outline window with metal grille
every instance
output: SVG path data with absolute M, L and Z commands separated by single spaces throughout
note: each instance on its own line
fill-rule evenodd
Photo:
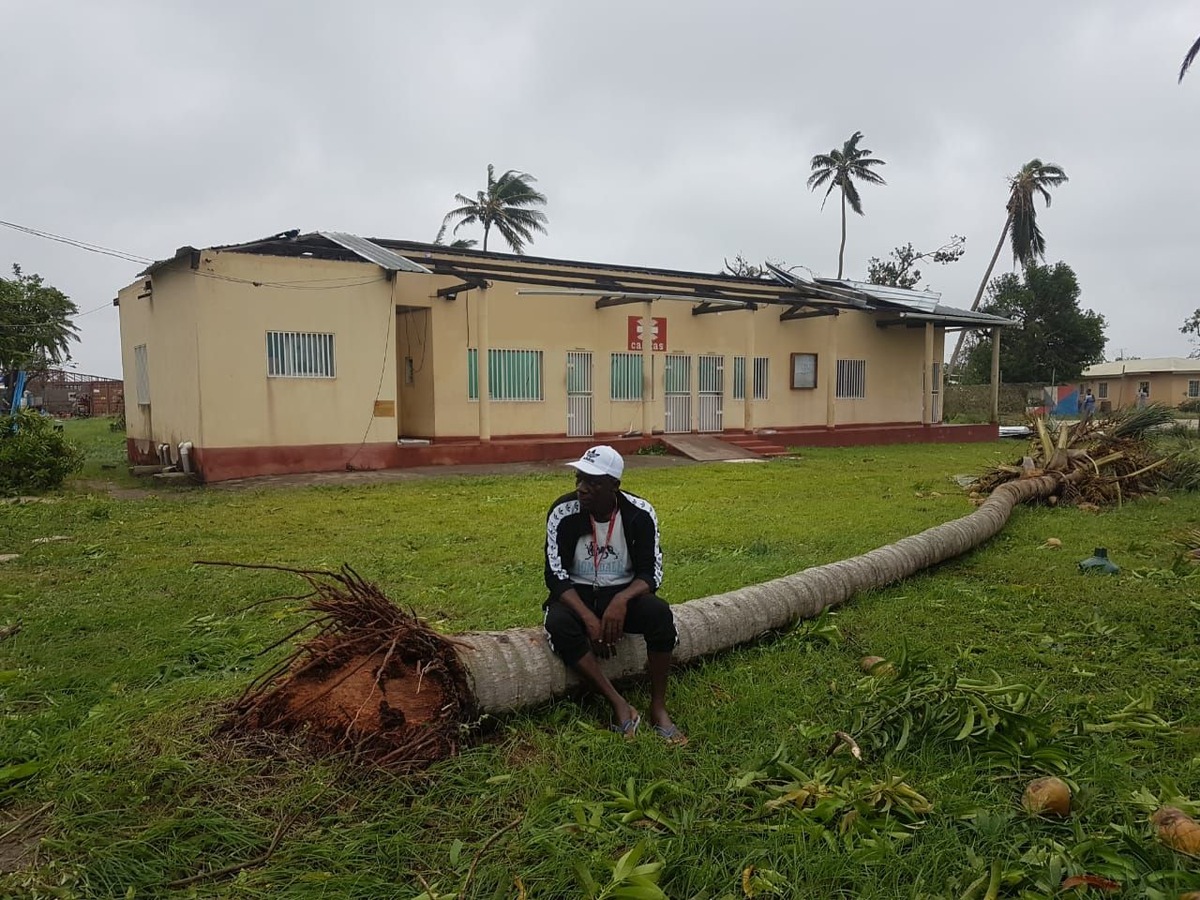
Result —
M 1109 384 L 1106 382 L 1099 382 L 1097 386 L 1097 395 L 1099 399 L 1107 399 L 1109 395 Z
M 643 394 L 643 355 L 633 353 L 612 353 L 610 368 L 610 398 L 615 401 L 641 401 Z
M 769 357 L 755 357 L 753 365 L 753 399 L 758 400 L 766 400 L 768 396 Z
M 543 401 L 543 350 L 488 349 L 489 399 L 495 401 Z M 470 400 L 479 400 L 478 373 L 478 350 L 468 348 L 468 395 Z
M 334 335 L 330 333 L 267 331 L 266 336 L 268 371 L 268 377 L 335 378 L 334 348 Z
M 866 360 L 860 360 L 838 359 L 836 366 L 836 399 L 864 399 L 866 395 Z
M 745 362 L 745 356 L 735 356 L 733 359 L 733 370 L 732 399 L 737 400 L 744 400 L 746 395 Z
M 1150 381 L 1140 381 L 1139 384 L 1139 388 L 1147 398 L 1150 396 Z
M 138 405 L 150 405 L 150 392 L 147 345 L 143 344 L 134 347 L 135 374 L 136 388 L 136 401 Z
M 1200 380 L 1189 380 L 1188 384 L 1187 397 L 1193 399 L 1200 398 Z

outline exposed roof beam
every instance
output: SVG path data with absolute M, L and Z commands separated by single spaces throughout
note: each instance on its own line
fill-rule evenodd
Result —
M 595 301 L 595 308 L 602 309 L 617 306 L 643 302 L 647 299 L 662 299 L 660 298 L 644 298 L 639 296 L 623 295 L 615 296 L 603 296 Z
M 436 291 L 436 296 L 441 297 L 451 297 L 465 291 L 483 288 L 487 283 L 480 279 L 469 278 L 459 284 L 441 288 Z
M 792 308 L 782 313 L 779 318 L 780 321 L 791 321 L 810 318 L 829 316 L 838 316 L 840 312 L 836 309 L 812 310 L 806 310 L 800 306 L 793 306 Z
M 723 301 L 714 303 L 712 300 L 707 300 L 691 308 L 691 312 L 692 316 L 703 316 L 704 313 L 713 312 L 736 312 L 739 310 L 757 310 L 759 304 L 754 304 L 741 300 L 734 302 L 727 302 Z

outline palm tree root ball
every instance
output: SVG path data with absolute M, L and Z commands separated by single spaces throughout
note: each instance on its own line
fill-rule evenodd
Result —
M 347 566 L 340 573 L 292 570 L 306 579 L 314 590 L 305 597 L 314 616 L 306 627 L 317 631 L 286 660 L 253 682 L 235 705 L 224 729 L 234 732 L 273 731 L 300 735 L 318 752 L 350 754 L 359 759 L 399 770 L 415 768 L 456 753 L 462 724 L 473 718 L 465 676 L 451 640 L 436 633 L 415 616 L 393 605 L 374 584 L 368 583 Z

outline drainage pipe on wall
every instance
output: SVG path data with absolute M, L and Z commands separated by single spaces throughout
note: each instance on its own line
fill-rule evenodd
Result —
M 193 444 L 189 441 L 179 443 L 178 449 L 181 468 L 184 474 L 192 475 L 192 465 L 191 456 Z

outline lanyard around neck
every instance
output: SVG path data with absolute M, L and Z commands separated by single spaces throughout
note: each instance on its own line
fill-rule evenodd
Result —
M 594 517 L 589 516 L 591 524 L 593 539 L 592 552 L 595 575 L 595 580 L 598 584 L 599 578 L 599 570 L 601 554 L 601 547 Z M 618 509 L 614 506 L 608 522 L 608 527 L 603 547 L 608 547 L 610 544 L 614 526 L 618 513 Z

